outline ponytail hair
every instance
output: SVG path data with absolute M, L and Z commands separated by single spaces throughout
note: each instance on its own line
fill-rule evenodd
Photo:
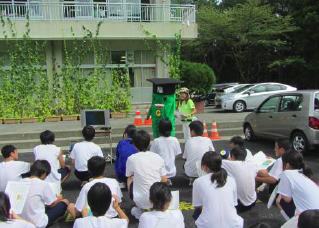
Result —
M 204 165 L 210 169 L 213 173 L 211 177 L 211 179 L 212 183 L 217 182 L 217 188 L 222 187 L 226 184 L 227 174 L 226 170 L 221 167 L 222 165 L 222 159 L 219 153 L 211 151 L 209 151 L 204 154 L 202 158 L 201 164 L 202 168 Z
M 297 151 L 293 150 L 288 150 L 290 151 L 285 152 L 282 157 L 283 165 L 285 168 L 286 164 L 288 164 L 294 169 L 300 170 L 300 173 L 302 173 L 310 179 L 313 180 L 313 174 L 312 170 L 308 167 L 307 167 L 303 161 L 303 157 L 301 153 Z

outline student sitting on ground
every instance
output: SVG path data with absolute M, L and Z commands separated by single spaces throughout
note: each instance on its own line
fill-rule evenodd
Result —
M 180 154 L 181 154 L 181 148 L 178 140 L 176 137 L 172 137 L 171 134 L 172 129 L 172 125 L 171 121 L 167 118 L 163 119 L 161 119 L 159 123 L 159 131 L 161 136 L 160 137 L 155 139 L 152 144 L 150 150 L 151 151 L 161 156 L 165 162 L 166 176 L 169 178 L 174 177 L 176 174 L 175 157 Z M 171 182 L 168 178 L 168 182 L 171 186 Z
M 72 159 L 73 164 L 75 165 L 75 169 L 74 173 L 75 175 L 79 180 L 84 182 L 89 180 L 92 177 L 88 170 L 87 166 L 88 162 L 89 159 L 94 156 L 99 156 L 103 157 L 103 154 L 101 149 L 99 146 L 92 142 L 95 136 L 95 129 L 91 126 L 85 126 L 82 131 L 82 134 L 85 140 L 79 143 L 76 143 L 73 148 L 71 152 L 70 156 Z
M 243 138 L 239 136 L 235 136 L 230 139 L 229 144 L 230 151 L 234 148 L 239 146 L 240 147 L 245 148 L 247 152 L 247 155 L 245 160 L 249 160 L 253 158 L 253 156 L 251 152 L 251 151 L 244 147 L 244 145 L 245 143 Z
M 291 143 L 289 139 L 279 139 L 275 141 L 275 145 L 274 149 L 275 153 L 278 158 L 274 164 L 273 165 L 269 172 L 267 171 L 269 170 L 261 170 L 257 173 L 256 182 L 259 183 L 265 183 L 269 184 L 269 192 L 271 193 L 279 182 L 281 175 L 283 171 L 282 155 L 287 151 L 291 149 Z
M 46 177 L 45 181 L 53 183 L 62 181 L 61 182 L 63 183 L 69 176 L 71 171 L 70 167 L 66 166 L 64 162 L 63 155 L 61 148 L 53 144 L 55 140 L 55 136 L 53 132 L 48 130 L 46 130 L 40 134 L 40 138 L 42 145 L 40 145 L 36 146 L 33 150 L 33 152 L 35 156 L 35 160 L 46 160 L 50 163 L 51 169 L 51 173 Z M 58 168 L 58 163 L 59 163 L 61 168 Z
M 68 211 L 69 209 L 71 215 L 75 218 L 80 216 L 83 209 L 85 207 L 88 205 L 87 196 L 88 192 L 92 186 L 96 183 L 103 183 L 107 185 L 110 189 L 112 193 L 112 195 L 116 195 L 118 198 L 120 203 L 122 198 L 122 193 L 118 183 L 115 179 L 109 178 L 104 177 L 103 174 L 106 168 L 106 163 L 105 159 L 99 156 L 93 156 L 95 157 L 90 158 L 88 162 L 88 169 L 93 178 L 94 179 L 84 185 L 75 204 L 75 205 L 71 203 L 69 205 Z M 106 216 L 110 218 L 115 217 L 118 215 L 113 207 L 111 205 L 105 215 Z
M 283 210 L 288 217 L 293 217 L 296 213 L 300 213 L 306 210 L 313 209 L 319 209 L 319 186 L 312 180 L 313 176 L 313 171 L 304 164 L 302 154 L 296 151 L 292 150 L 293 151 L 288 151 L 282 155 L 282 157 L 284 172 L 282 173 L 278 188 L 278 193 L 279 195 L 276 200 L 277 205 L 279 210 Z
M 25 204 L 22 211 L 21 216 L 25 219 L 34 223 L 37 228 L 44 228 L 50 226 L 57 219 L 64 215 L 67 209 L 69 202 L 68 200 L 62 198 L 62 194 L 56 197 L 50 187 L 48 182 L 44 181 L 51 171 L 50 165 L 48 161 L 44 160 L 38 160 L 33 163 L 30 170 L 31 176 L 20 181 L 30 183 L 29 189 Z
M 149 201 L 149 191 L 151 186 L 156 182 L 162 181 L 163 182 L 167 182 L 166 172 L 165 167 L 165 162 L 158 154 L 148 151 L 148 149 L 150 142 L 150 135 L 146 131 L 142 130 L 137 130 L 131 139 L 134 145 L 139 151 L 139 153 L 134 154 L 129 157 L 127 161 L 126 170 L 126 175 L 128 178 L 127 182 L 128 190 L 130 197 L 138 207 L 132 207 L 131 214 L 138 219 L 142 213 L 142 209 L 150 209 L 152 205 Z
M 0 227 L 3 228 L 35 228 L 34 224 L 28 222 L 24 220 L 13 212 L 14 211 L 10 211 L 11 207 L 10 201 L 8 196 L 3 192 L 0 192 Z
M 201 161 L 202 168 L 207 174 L 195 180 L 193 187 L 193 205 L 195 209 L 193 217 L 198 228 L 243 228 L 243 219 L 239 216 L 237 214 L 235 206 L 237 205 L 237 192 L 235 180 L 227 174 L 226 170 L 222 168 L 222 161 L 221 157 L 218 153 L 209 151 L 205 153 Z
M 230 152 L 230 160 L 223 160 L 223 167 L 227 171 L 228 175 L 232 176 L 236 180 L 237 190 L 238 204 L 236 207 L 238 213 L 246 211 L 252 208 L 255 204 L 257 196 L 255 189 L 255 180 L 256 172 L 254 164 L 249 160 L 245 161 L 247 154 L 246 149 L 241 147 L 234 147 Z
M 212 141 L 208 138 L 206 137 L 202 137 L 203 132 L 204 130 L 204 126 L 202 122 L 198 121 L 194 121 L 189 124 L 189 125 L 191 136 L 191 138 L 186 142 L 183 157 L 186 161 L 184 166 L 186 175 L 191 178 L 190 179 L 190 185 L 192 184 L 193 178 L 197 178 L 198 174 L 197 170 L 196 163 L 201 160 L 204 154 L 208 151 L 215 151 Z
M 116 175 L 117 175 L 117 179 L 120 183 L 120 188 L 125 188 L 126 186 L 127 179 L 126 174 L 126 163 L 129 156 L 138 152 L 138 151 L 131 142 L 132 141 L 132 137 L 136 130 L 136 127 L 133 125 L 128 125 L 125 129 L 123 136 L 123 140 L 120 141 L 117 146 L 116 151 L 116 155 L 115 162 L 114 166 Z
M 104 228 L 128 228 L 129 219 L 120 207 L 117 196 L 113 196 L 114 200 L 112 198 L 112 193 L 110 189 L 106 184 L 97 182 L 93 185 L 88 192 L 87 198 L 89 209 L 90 210 L 86 209 L 83 210 L 82 213 L 83 218 L 76 219 L 73 228 L 95 228 L 99 227 Z M 113 207 L 117 214 L 118 214 L 119 218 L 110 218 L 105 215 L 111 206 Z M 89 217 L 89 210 L 93 213 Z M 112 205 L 110 204 L 114 201 Z
M 172 197 L 171 191 L 169 187 L 166 183 L 160 182 L 156 182 L 151 186 L 150 191 L 150 196 L 149 201 L 153 204 L 152 211 L 143 213 L 139 221 L 139 228 L 155 228 L 159 227 L 168 228 L 170 227 L 175 228 L 185 228 L 183 213 L 179 210 L 168 210 Z
M 5 191 L 6 186 L 8 181 L 17 181 L 23 178 L 21 175 L 26 173 L 30 171 L 30 163 L 25 162 L 21 161 L 17 161 L 18 159 L 18 151 L 14 146 L 10 145 L 6 145 L 1 149 L 1 153 L 4 159 L 4 161 L 0 163 L 0 191 Z
M 319 210 L 317 209 L 315 210 L 307 210 L 301 213 L 298 220 L 298 228 L 319 228 Z

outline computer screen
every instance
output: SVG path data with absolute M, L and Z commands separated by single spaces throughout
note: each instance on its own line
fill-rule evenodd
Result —
M 86 121 L 86 125 L 105 125 L 105 113 L 102 109 L 101 111 L 86 111 L 85 113 Z

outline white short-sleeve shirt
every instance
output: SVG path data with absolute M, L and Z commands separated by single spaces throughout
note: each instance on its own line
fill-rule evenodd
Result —
M 30 163 L 19 161 L 10 161 L 8 162 L 1 162 L 0 165 L 0 191 L 5 191 L 8 181 L 18 181 L 23 178 L 21 176 L 21 175 L 30 171 Z
M 104 216 L 99 217 L 89 216 L 90 217 L 80 218 L 76 219 L 74 223 L 73 228 L 127 228 L 128 226 L 128 222 L 124 219 L 113 218 L 111 219 Z
M 88 160 L 92 157 L 95 156 L 99 156 L 103 157 L 103 154 L 101 148 L 97 145 L 95 143 L 86 141 L 81 141 L 83 142 L 77 143 L 75 144 L 71 152 L 70 157 L 75 160 L 75 168 L 76 170 L 81 172 L 88 171 L 87 164 Z
M 247 154 L 245 160 L 248 161 L 252 160 L 253 158 L 253 156 L 250 150 L 248 149 L 246 149 Z
M 276 160 L 268 174 L 270 174 L 268 175 L 274 178 L 278 181 L 280 179 L 283 172 L 283 164 L 282 159 L 281 157 Z
M 40 145 L 36 146 L 33 150 L 33 152 L 35 156 L 35 160 L 45 160 L 49 162 L 51 167 L 51 173 L 46 177 L 45 181 L 53 183 L 61 181 L 61 175 L 58 171 L 59 163 L 58 157 L 59 157 L 61 151 L 60 147 L 56 147 L 58 146 L 51 144 L 47 144 L 45 145 Z
M 196 136 L 198 137 L 193 137 L 191 138 L 186 142 L 183 157 L 186 161 L 184 166 L 186 175 L 190 177 L 198 177 L 197 167 L 196 166 L 196 162 L 201 161 L 202 158 L 205 153 L 209 151 L 215 151 L 213 144 L 211 139 L 207 138 L 208 137 Z
M 303 174 L 298 170 L 285 170 L 282 174 L 278 189 L 278 194 L 288 197 L 292 198 L 296 207 L 296 212 L 300 213 L 306 210 L 315 209 L 319 209 L 319 188 L 317 184 Z
M 254 164 L 250 161 L 235 161 L 223 160 L 222 163 L 222 167 L 227 171 L 228 175 L 232 176 L 235 179 L 237 187 L 237 196 L 240 201 L 244 206 L 248 206 L 255 202 L 257 198 L 257 195 L 255 189 L 255 184 L 256 170 Z
M 196 226 L 202 228 L 243 228 L 243 219 L 238 215 L 235 207 L 237 204 L 237 193 L 235 180 L 231 177 L 227 176 L 226 184 L 222 187 L 217 187 L 217 182 L 211 183 L 211 174 L 207 174 L 195 180 L 193 186 L 193 206 L 198 207 L 202 206 L 202 211 L 199 217 L 195 222 Z
M 20 181 L 26 182 L 30 182 L 29 190 L 25 204 L 22 212 L 20 216 L 25 219 L 34 223 L 37 228 L 45 228 L 48 223 L 48 217 L 45 212 L 45 205 L 50 205 L 57 199 L 50 187 L 48 182 L 42 180 L 37 178 L 26 178 Z
M 146 212 L 142 214 L 139 220 L 139 224 L 138 228 L 162 228 L 160 227 L 167 228 L 171 227 L 174 228 L 185 228 L 184 219 L 182 212 L 179 210 L 167 210 L 164 212 L 160 211 L 156 211 Z
M 165 137 L 161 136 L 161 137 L 155 139 L 152 144 L 150 150 L 151 151 L 158 154 L 159 155 L 164 159 L 165 163 L 165 167 L 167 175 L 168 178 L 173 177 L 176 175 L 175 157 L 180 154 L 182 153 L 181 150 L 180 144 L 177 138 L 175 137 Z
M 34 227 L 36 226 L 31 223 L 27 222 L 23 220 L 15 219 L 11 220 L 10 220 L 6 222 L 0 222 L 0 227 L 3 228 L 36 228 Z
M 161 181 L 161 177 L 166 175 L 165 164 L 164 160 L 157 154 L 152 152 L 139 152 L 130 156 L 127 161 L 126 166 L 126 176 L 129 177 L 134 175 L 133 188 L 133 199 L 137 206 L 142 209 L 148 209 L 152 206 L 149 201 L 149 190 L 153 183 Z
M 118 183 L 115 179 L 107 178 L 103 178 L 101 179 L 95 179 L 84 185 L 80 192 L 79 196 L 77 199 L 75 206 L 78 211 L 81 212 L 84 207 L 84 206 L 88 206 L 87 199 L 87 194 L 90 189 L 94 184 L 99 183 L 103 183 L 107 185 L 110 189 L 112 194 L 116 195 L 119 199 L 119 202 L 122 202 L 122 198 L 123 196 L 120 187 Z M 108 217 L 115 217 L 118 215 L 114 208 L 113 207 L 113 203 L 111 205 L 105 215 Z M 112 198 L 112 202 L 114 202 L 114 198 Z

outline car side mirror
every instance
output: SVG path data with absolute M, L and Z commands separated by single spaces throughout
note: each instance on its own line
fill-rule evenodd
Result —
M 258 108 L 256 108 L 252 111 L 255 113 L 259 113 L 259 112 Z

